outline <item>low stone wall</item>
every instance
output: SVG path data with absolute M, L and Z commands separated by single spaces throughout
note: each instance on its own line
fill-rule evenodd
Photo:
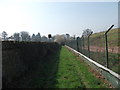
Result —
M 5 87 L 9 87 L 11 83 L 12 82 L 13 82 L 17 80 L 21 79 L 21 77 L 23 77 L 29 74 L 34 70 L 37 69 L 39 63 L 41 63 L 42 66 L 42 63 L 45 59 L 46 57 L 55 53 L 59 49 L 60 45 L 56 43 L 52 43 L 38 42 L 21 42 L 7 41 L 3 41 L 2 44 L 2 86 Z

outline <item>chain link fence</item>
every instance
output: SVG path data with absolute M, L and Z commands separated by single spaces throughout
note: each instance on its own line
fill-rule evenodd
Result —
M 120 59 L 119 61 L 120 57 L 119 58 L 120 54 L 120 53 L 118 49 L 119 49 L 119 45 L 118 42 L 120 42 L 120 39 L 118 39 L 118 33 L 120 33 L 120 29 L 113 29 L 115 30 L 111 30 L 108 34 L 107 36 L 109 37 L 107 37 L 108 41 L 107 39 L 108 49 L 108 62 L 107 61 L 106 51 L 106 47 L 105 32 L 96 33 L 91 35 L 89 39 L 89 40 L 88 42 L 88 37 L 80 37 L 80 38 L 78 37 L 74 40 L 67 42 L 66 41 L 66 45 L 67 45 L 83 54 L 88 57 L 102 65 L 109 68 L 110 69 L 119 74 L 120 74 L 119 68 L 120 66 Z M 107 62 L 108 64 L 108 65 L 107 67 Z

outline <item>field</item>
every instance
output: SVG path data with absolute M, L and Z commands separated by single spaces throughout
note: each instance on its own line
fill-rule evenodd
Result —
M 109 31 L 107 37 L 108 35 L 108 40 L 109 48 L 113 47 L 117 47 L 120 46 L 118 42 L 120 42 L 120 39 L 117 39 L 120 37 L 118 37 L 120 34 L 120 28 L 116 29 L 111 29 L 113 30 Z M 91 44 L 90 42 L 91 45 L 96 45 L 97 43 L 97 46 L 102 47 L 103 47 L 103 46 L 105 42 L 105 35 L 104 37 L 105 31 L 102 32 L 96 33 L 95 33 L 91 35 L 90 40 Z

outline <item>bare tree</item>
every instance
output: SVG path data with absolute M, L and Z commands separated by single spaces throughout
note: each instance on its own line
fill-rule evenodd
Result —
M 66 39 L 66 37 L 63 33 L 63 35 L 55 35 L 54 38 L 54 42 L 56 42 L 60 44 L 65 43 Z
M 66 34 L 66 38 L 69 39 L 70 37 L 70 35 L 68 34 Z
M 34 35 L 33 33 L 31 40 L 31 41 L 35 41 L 36 39 L 35 33 Z
M 14 35 L 14 40 L 17 41 L 21 40 L 20 39 L 20 34 L 18 33 L 14 33 L 13 37 Z
M 6 40 L 7 38 L 7 34 L 8 36 L 7 32 L 3 31 L 2 34 L 3 39 Z
M 49 42 L 53 41 L 52 40 L 52 35 L 50 34 L 48 34 Z
M 23 41 L 29 41 L 30 36 L 28 32 L 24 31 L 20 32 L 22 40 Z
M 49 39 L 45 36 L 42 36 L 41 41 L 43 42 L 47 42 L 48 40 Z
M 37 35 L 33 34 L 31 40 L 32 41 L 36 41 L 40 42 L 41 40 L 41 36 L 39 32 Z
M 41 36 L 39 32 L 36 36 L 36 41 L 41 41 Z
M 83 32 L 82 36 L 84 37 L 88 37 L 93 31 L 90 29 L 85 29 Z

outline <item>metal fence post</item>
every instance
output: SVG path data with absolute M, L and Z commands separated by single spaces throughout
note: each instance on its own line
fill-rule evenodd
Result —
M 90 59 L 90 51 L 89 46 L 90 48 L 89 43 L 89 38 L 92 34 L 94 32 L 91 32 L 89 36 L 88 34 L 88 55 Z
M 80 51 L 82 54 L 82 43 L 81 38 L 78 39 L 80 39 L 79 43 L 80 41 Z
M 82 43 L 83 43 L 82 38 L 82 36 L 80 40 L 81 44 L 81 53 L 83 53 L 83 49 L 82 51 L 83 48 Z
M 77 50 L 79 53 L 79 48 L 78 41 L 79 37 L 77 37 Z
M 84 36 L 82 36 L 82 52 L 84 55 Z
M 105 33 L 105 39 L 106 51 L 106 67 L 109 68 L 109 66 L 108 61 L 109 63 L 108 58 L 108 48 L 107 37 L 107 33 L 111 30 L 114 25 L 112 25 Z

